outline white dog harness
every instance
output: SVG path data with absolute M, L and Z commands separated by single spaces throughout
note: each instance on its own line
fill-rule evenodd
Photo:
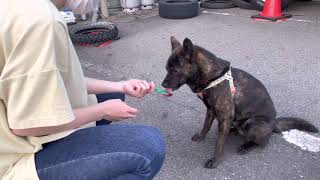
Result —
M 229 82 L 230 90 L 232 94 L 233 97 L 236 91 L 236 89 L 234 85 L 232 74 L 231 72 L 232 66 L 230 66 L 229 70 L 222 76 L 219 78 L 211 82 L 204 90 L 206 90 L 215 86 L 219 84 L 225 80 L 227 80 Z M 202 97 L 203 99 L 202 92 L 196 94 L 201 97 L 201 99 Z

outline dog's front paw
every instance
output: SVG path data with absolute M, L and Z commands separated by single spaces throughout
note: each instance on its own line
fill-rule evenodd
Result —
M 243 155 L 249 152 L 244 148 L 242 146 L 238 148 L 237 153 L 239 155 Z
M 205 162 L 205 168 L 211 169 L 215 168 L 219 165 L 219 161 L 216 160 L 216 158 L 212 158 L 208 160 Z
M 238 155 L 242 155 L 246 154 L 250 151 L 257 147 L 257 146 L 258 145 L 253 142 L 246 142 L 246 143 L 242 145 L 238 148 L 237 153 Z
M 191 138 L 193 140 L 191 141 L 195 141 L 198 142 L 203 140 L 204 138 L 205 137 L 200 134 L 196 134 Z
M 241 146 L 237 149 L 237 153 L 238 155 L 242 155 L 246 154 L 251 150 L 248 148 L 244 145 L 243 145 Z

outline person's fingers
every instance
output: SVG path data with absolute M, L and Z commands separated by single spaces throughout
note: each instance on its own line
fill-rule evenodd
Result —
M 131 90 L 131 94 L 132 96 L 140 98 L 145 96 L 147 93 L 152 92 L 155 90 L 155 86 L 154 82 L 149 83 L 145 80 L 131 80 L 131 87 L 133 88 L 129 88 L 133 90 Z
M 149 89 L 149 87 L 148 83 L 144 82 L 145 81 L 140 81 L 139 83 L 143 90 L 148 89 Z
M 145 96 L 148 92 L 150 88 L 149 85 L 146 81 L 141 81 L 141 82 L 140 84 L 142 88 L 140 94 L 141 97 Z
M 153 81 L 149 84 L 150 88 L 149 92 L 154 92 L 155 89 L 155 85 Z
M 124 119 L 130 118 L 132 118 L 136 117 L 136 115 L 130 114 L 129 115 L 128 113 L 127 118 Z
M 127 108 L 127 112 L 133 115 L 136 115 L 138 111 L 137 109 L 129 106 Z
M 136 83 L 134 86 L 134 88 L 133 95 L 137 97 L 140 97 L 141 92 L 142 88 L 140 83 Z
M 150 86 L 148 82 L 144 80 L 143 79 L 142 83 L 147 90 L 151 89 L 150 88 Z

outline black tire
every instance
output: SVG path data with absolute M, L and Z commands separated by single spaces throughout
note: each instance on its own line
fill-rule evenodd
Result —
M 202 8 L 211 9 L 223 9 L 234 8 L 235 6 L 232 2 L 228 1 L 218 0 L 206 0 L 208 1 L 204 1 L 200 3 L 200 7 Z
M 111 40 L 116 39 L 118 36 L 118 30 L 116 26 L 114 24 L 106 22 L 96 22 L 98 23 L 94 23 L 83 25 L 78 25 L 73 28 L 72 27 L 69 31 L 70 37 L 73 43 L 76 44 L 93 44 L 102 43 Z
M 233 4 L 239 7 L 239 8 L 252 10 L 255 9 L 250 2 L 248 2 L 244 0 L 230 0 Z
M 198 14 L 199 7 L 198 2 L 197 0 L 160 0 L 159 5 L 159 16 L 163 18 L 174 19 L 182 19 L 191 18 L 197 16 Z
M 262 11 L 264 6 L 264 4 L 265 2 L 261 0 L 250 0 L 251 3 L 253 7 L 257 10 L 258 10 Z M 281 0 L 281 5 L 283 10 L 284 9 L 288 7 L 288 5 L 293 1 L 291 0 Z

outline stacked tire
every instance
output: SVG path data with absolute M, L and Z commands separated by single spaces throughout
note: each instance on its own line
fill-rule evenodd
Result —
M 159 13 L 160 17 L 172 19 L 183 19 L 190 18 L 194 17 L 198 15 L 198 0 L 160 0 L 159 3 Z M 242 8 L 244 9 L 263 10 L 264 5 L 266 1 L 267 0 L 205 0 L 200 3 L 200 7 L 202 8 L 211 9 L 224 9 L 236 7 Z M 286 8 L 293 0 L 281 0 L 282 2 L 282 9 Z
M 250 2 L 254 9 L 262 11 L 265 3 L 267 1 L 265 0 L 250 0 Z M 288 7 L 288 5 L 293 1 L 291 0 L 281 0 L 281 5 L 283 10 L 284 9 Z
M 183 19 L 190 18 L 194 17 L 198 15 L 199 9 L 198 1 L 196 0 L 160 0 L 159 3 L 159 16 L 164 18 L 171 19 Z
M 201 2 L 200 6 L 201 8 L 212 9 L 225 9 L 237 7 L 230 1 L 226 0 L 207 0 L 202 2 Z
M 237 7 L 244 9 L 249 9 L 258 10 L 262 11 L 266 0 L 206 0 L 202 2 L 201 2 L 200 6 L 201 8 L 212 9 L 224 9 L 228 8 Z M 292 1 L 293 0 L 281 0 L 282 9 L 285 9 Z
M 243 9 L 247 9 L 251 10 L 256 9 L 251 3 L 250 0 L 230 0 L 234 5 L 238 7 Z

